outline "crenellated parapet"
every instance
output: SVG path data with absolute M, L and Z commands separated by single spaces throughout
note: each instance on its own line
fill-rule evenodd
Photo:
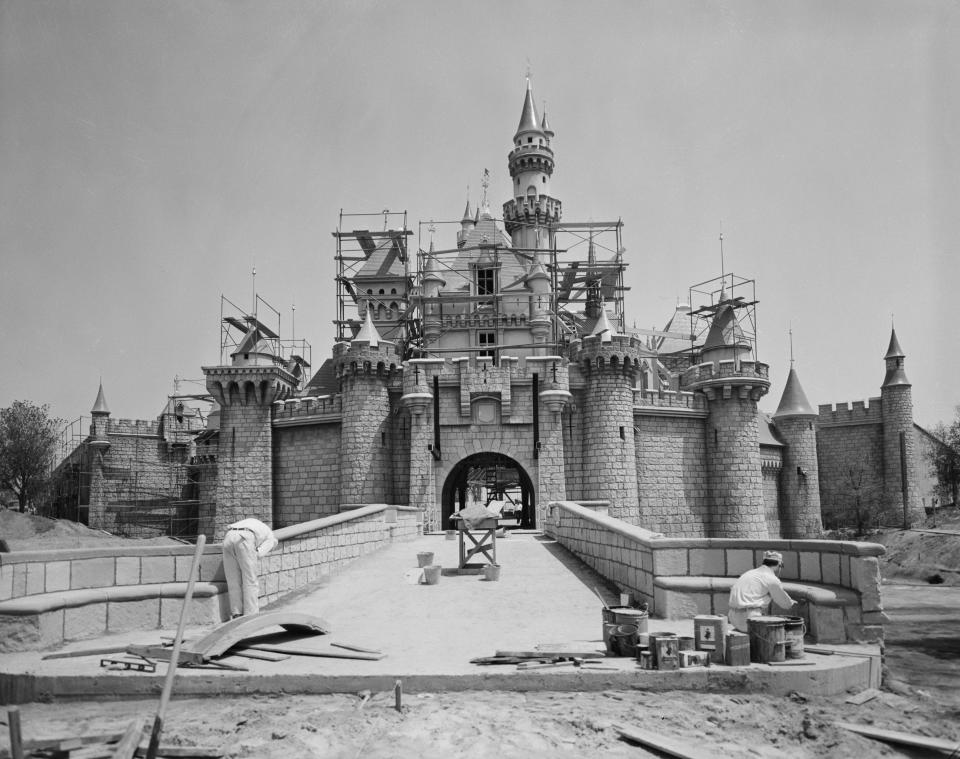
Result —
M 878 396 L 865 401 L 856 401 L 852 403 L 822 404 L 818 406 L 818 412 L 817 423 L 819 427 L 830 426 L 871 424 L 882 424 L 883 420 L 881 400 Z
M 571 343 L 569 350 L 570 362 L 577 365 L 585 374 L 597 372 L 621 372 L 625 374 L 634 374 L 641 369 L 644 359 L 652 354 L 641 339 L 627 335 L 617 334 L 610 336 L 592 335 Z
M 762 362 L 750 360 L 727 359 L 714 362 L 701 363 L 689 368 L 681 375 L 680 386 L 689 390 L 703 392 L 710 401 L 716 397 L 731 398 L 735 389 L 739 398 L 749 398 L 756 401 L 768 392 L 770 386 L 769 366 Z
M 290 373 L 278 366 L 218 366 L 202 368 L 206 378 L 206 388 L 222 408 L 233 406 L 267 406 L 277 400 L 284 400 L 292 395 L 297 384 L 297 379 Z
M 339 421 L 342 417 L 342 396 L 338 394 L 320 396 L 296 397 L 274 402 L 273 407 L 273 426 L 295 426 L 307 424 Z
M 110 419 L 107 424 L 106 431 L 106 435 L 159 436 L 159 420 Z
M 681 391 L 634 388 L 634 406 L 643 408 L 677 410 L 685 410 L 705 413 L 708 409 L 704 395 L 688 391 Z
M 351 343 L 341 342 L 334 344 L 333 356 L 336 374 L 339 379 L 362 375 L 389 378 L 397 371 L 400 365 L 400 355 L 394 343 L 382 340 L 372 345 L 365 341 L 355 340 Z
M 516 229 L 538 224 L 543 225 L 559 222 L 562 215 L 562 205 L 561 200 L 544 195 L 520 197 L 508 201 L 503 204 L 504 225 L 508 234 L 512 234 Z

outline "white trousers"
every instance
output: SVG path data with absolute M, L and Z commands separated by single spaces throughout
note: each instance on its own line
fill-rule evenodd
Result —
M 223 565 L 228 588 L 231 616 L 257 614 L 259 609 L 258 556 L 256 551 L 254 534 L 246 530 L 228 530 L 223 541 Z
M 744 609 L 728 609 L 728 619 L 731 625 L 738 631 L 748 633 L 749 629 L 747 620 L 752 617 L 764 616 L 764 607 L 751 607 Z

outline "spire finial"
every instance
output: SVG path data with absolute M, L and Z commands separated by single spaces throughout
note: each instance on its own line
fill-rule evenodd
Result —
M 255 258 L 252 265 L 251 277 L 252 279 L 252 315 L 256 317 L 257 308 L 256 295 L 256 290 L 255 281 L 256 275 Z
M 489 170 L 485 168 L 483 173 L 483 177 L 481 182 L 482 190 L 482 208 L 485 212 L 488 207 L 487 196 L 487 192 L 490 182 L 490 174 Z
M 790 365 L 792 370 L 794 364 L 793 338 L 792 327 L 792 322 L 789 329 L 790 360 Z
M 296 310 L 295 299 L 291 304 L 291 310 L 292 314 L 291 319 L 291 340 L 295 340 L 295 318 Z

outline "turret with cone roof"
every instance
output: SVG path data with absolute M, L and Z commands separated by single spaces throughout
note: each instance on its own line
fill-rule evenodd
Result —
M 915 452 L 916 440 L 913 418 L 912 387 L 905 373 L 905 354 L 900 345 L 895 329 L 891 327 L 890 341 L 884 358 L 886 371 L 881 390 L 881 403 L 883 424 L 884 509 L 887 523 L 902 524 L 905 528 L 923 522 L 924 512 L 920 496 Z
M 110 446 L 107 436 L 107 428 L 109 423 L 110 411 L 105 398 L 102 382 L 102 380 L 99 385 L 97 397 L 91 412 L 91 444 L 95 446 L 106 447 Z
M 781 536 L 790 539 L 812 539 L 822 536 L 821 505 L 819 487 L 819 467 L 816 442 L 817 436 L 815 421 L 817 414 L 809 402 L 801 384 L 795 368 L 791 365 L 786 384 L 777 410 L 773 415 L 778 435 L 784 443 L 781 474 Z
M 555 165 L 554 154 L 551 144 L 554 133 L 547 123 L 545 114 L 542 122 L 538 122 L 531 84 L 528 78 L 520 120 L 513 140 L 514 146 L 508 156 L 508 166 L 513 183 L 513 198 L 503 205 L 505 228 L 512 238 L 514 247 L 525 249 L 533 249 L 537 247 L 540 228 L 559 221 L 561 217 L 561 202 L 551 195 L 550 184 Z

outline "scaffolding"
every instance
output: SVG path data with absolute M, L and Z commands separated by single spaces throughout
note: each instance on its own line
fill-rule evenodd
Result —
M 335 323 L 338 341 L 351 341 L 362 322 L 361 303 L 367 302 L 378 313 L 392 314 L 392 322 L 376 322 L 383 338 L 397 341 L 404 358 L 442 355 L 446 352 L 492 354 L 496 362 L 498 351 L 513 348 L 532 348 L 534 344 L 499 346 L 480 345 L 443 349 L 424 341 L 423 318 L 428 312 L 444 323 L 445 310 L 478 312 L 499 322 L 505 302 L 530 293 L 508 287 L 497 277 L 498 286 L 491 291 L 481 293 L 474 287 L 464 290 L 444 289 L 441 297 L 428 297 L 421 286 L 428 258 L 432 260 L 435 272 L 449 282 L 455 279 L 473 281 L 475 261 L 482 258 L 485 267 L 500 273 L 508 256 L 529 269 L 539 257 L 550 278 L 552 286 L 545 307 L 551 315 L 551 332 L 545 347 L 559 353 L 570 341 L 581 337 L 597 316 L 586 313 L 591 308 L 608 310 L 617 331 L 624 332 L 626 323 L 624 296 L 629 289 L 623 281 L 626 268 L 622 238 L 623 222 L 563 222 L 541 226 L 549 246 L 542 249 L 514 247 L 505 232 L 503 218 L 492 219 L 498 234 L 480 243 L 441 249 L 433 248 L 436 230 L 462 225 L 462 221 L 418 221 L 416 257 L 407 256 L 407 240 L 414 232 L 407 227 L 407 213 L 349 214 L 341 211 L 336 232 L 337 290 Z M 403 275 L 393 274 L 398 282 L 396 293 L 373 288 L 363 291 L 356 282 L 362 270 L 370 268 L 371 257 L 389 243 L 403 266 Z M 374 219 L 379 227 L 381 218 L 383 230 L 371 231 Z
M 728 305 L 733 311 L 736 322 L 735 330 L 738 340 L 749 345 L 754 358 L 758 358 L 756 281 L 731 273 L 724 273 L 717 277 L 693 285 L 689 287 L 691 355 L 695 354 L 703 344 L 709 331 L 719 311 Z
M 306 339 L 286 338 L 282 337 L 280 312 L 258 294 L 254 294 L 252 312 L 246 311 L 221 294 L 220 321 L 220 364 L 229 364 L 236 353 L 240 352 L 242 347 L 250 345 L 250 337 L 254 338 L 257 344 L 265 347 L 264 353 L 269 353 L 275 365 L 284 369 L 298 379 L 298 392 L 305 383 L 312 359 L 312 347 Z

